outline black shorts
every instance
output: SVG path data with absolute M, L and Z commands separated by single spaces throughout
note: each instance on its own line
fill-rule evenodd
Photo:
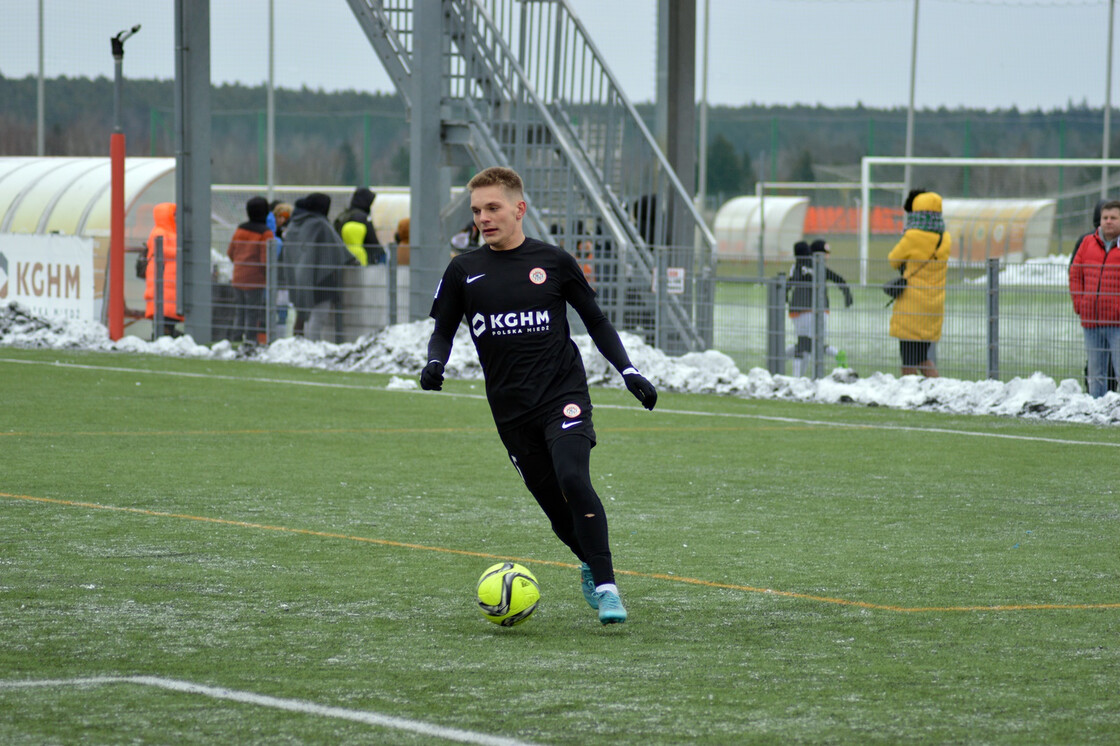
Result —
M 902 365 L 906 367 L 917 367 L 929 359 L 929 352 L 932 342 L 926 341 L 899 340 Z
M 587 438 L 595 446 L 596 437 L 592 421 L 590 401 L 573 401 L 544 409 L 530 419 L 520 424 L 499 429 L 499 436 L 515 464 L 527 464 L 539 461 L 550 464 L 552 444 L 559 438 L 576 435 Z

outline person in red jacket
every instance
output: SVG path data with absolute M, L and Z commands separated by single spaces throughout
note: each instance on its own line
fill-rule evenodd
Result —
M 242 340 L 249 344 L 266 343 L 264 326 L 266 275 L 269 245 L 274 235 L 266 223 L 270 206 L 265 198 L 256 196 L 249 199 L 246 204 L 248 220 L 238 226 L 228 247 L 227 254 L 233 263 L 232 283 L 234 294 L 234 319 L 231 337 L 233 341 Z
M 160 334 L 168 336 L 176 336 L 175 322 L 184 320 L 177 312 L 177 248 L 176 205 L 173 201 L 156 204 L 153 210 L 154 225 L 147 242 L 146 288 L 144 296 L 146 303 L 145 318 L 154 320 L 155 313 L 156 264 L 155 257 L 156 239 L 162 236 L 163 240 L 162 252 L 163 310 L 164 324 Z
M 1117 242 L 1120 237 L 1120 199 L 1105 202 L 1101 209 L 1101 221 L 1098 230 L 1084 238 L 1078 248 L 1069 269 L 1069 286 L 1074 309 L 1079 317 L 1084 334 L 1088 363 L 1087 381 L 1090 395 L 1096 398 L 1104 396 L 1107 390 L 1106 375 L 1110 359 L 1114 368 L 1120 369 L 1120 252 L 1117 248 Z

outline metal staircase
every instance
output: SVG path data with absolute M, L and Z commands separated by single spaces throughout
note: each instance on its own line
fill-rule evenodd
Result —
M 586 31 L 565 0 L 347 0 L 406 104 L 410 105 L 413 44 L 440 43 L 442 51 L 443 142 L 464 150 L 476 166 L 509 165 L 524 176 L 530 208 L 526 231 L 563 246 L 589 267 L 604 309 L 619 328 L 644 334 L 649 342 L 674 352 L 709 348 L 715 240 L 638 113 L 624 95 Z M 436 40 L 413 27 L 413 4 L 419 1 L 443 3 L 443 29 Z M 684 268 L 684 281 L 671 285 L 663 280 L 667 267 Z

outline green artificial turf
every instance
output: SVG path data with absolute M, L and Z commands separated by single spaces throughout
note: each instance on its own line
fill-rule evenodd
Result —
M 0 743 L 451 743 L 458 728 L 475 742 L 709 744 L 796 742 L 1109 743 L 1120 733 L 1120 571 L 1117 461 L 1120 431 L 1077 425 L 664 393 L 651 414 L 621 390 L 593 389 L 599 445 L 592 454 L 593 480 L 608 512 L 618 581 L 631 616 L 627 624 L 602 627 L 581 597 L 575 558 L 557 541 L 502 451 L 478 382 L 448 381 L 442 394 L 387 390 L 388 377 L 240 363 L 4 349 L 0 362 Z M 517 558 L 540 579 L 542 604 L 526 623 L 508 630 L 486 622 L 472 603 L 474 582 L 496 558 Z M 167 682 L 189 682 L 206 690 L 180 691 Z

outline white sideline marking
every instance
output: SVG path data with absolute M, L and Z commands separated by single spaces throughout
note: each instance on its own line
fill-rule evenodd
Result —
M 280 698 L 248 692 L 208 686 L 185 681 L 148 676 L 108 676 L 67 679 L 20 681 L 16 680 L 0 681 L 0 690 L 39 687 L 88 686 L 123 683 L 145 685 L 180 692 L 202 695 L 217 699 L 227 700 L 301 713 L 346 720 L 459 742 L 484 746 L 533 746 L 529 742 L 430 724 L 418 721 L 371 712 L 321 705 L 308 701 Z
M 941 428 L 815 420 L 755 414 L 682 410 L 659 408 L 657 414 L 669 414 L 769 421 L 807 425 L 893 431 L 930 432 L 949 435 L 958 435 L 1081 446 L 1097 446 L 1120 448 L 1120 443 L 1089 441 Z M 417 394 L 422 392 L 410 391 L 391 391 L 378 387 L 349 384 L 257 377 L 248 377 L 178 371 L 164 371 L 93 365 L 0 358 L 0 362 L 50 366 L 140 374 L 161 375 L 208 379 L 309 386 L 327 388 L 353 389 L 401 394 Z M 480 394 L 441 392 L 441 396 L 466 399 L 485 400 L 485 396 Z M 628 405 L 595 404 L 595 408 L 625 410 L 634 409 Z M 423 395 L 432 395 L 424 391 Z

